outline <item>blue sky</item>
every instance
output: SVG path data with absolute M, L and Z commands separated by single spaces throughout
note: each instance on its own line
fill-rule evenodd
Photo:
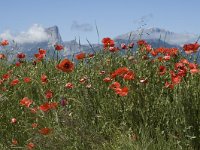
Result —
M 200 0 L 141 0 L 143 1 L 137 0 L 83 0 L 0 0 L 0 34 L 8 30 L 14 33 L 26 32 L 29 28 L 35 24 L 38 24 L 46 28 L 56 25 L 58 26 L 63 40 L 68 41 L 80 36 L 82 43 L 86 42 L 86 38 L 93 43 L 98 41 L 95 26 L 95 20 L 98 27 L 100 35 L 100 39 L 107 36 L 112 37 L 134 30 L 146 23 L 145 28 L 152 27 L 160 27 L 172 31 L 182 33 L 193 33 L 200 34 L 200 22 L 199 18 L 200 10 L 199 8 L 200 4 Z

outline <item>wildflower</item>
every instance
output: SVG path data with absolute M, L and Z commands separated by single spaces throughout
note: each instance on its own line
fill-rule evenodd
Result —
M 8 40 L 4 40 L 1 42 L 0 43 L 1 46 L 5 46 L 9 45 L 9 44 Z
M 13 124 L 17 123 L 17 119 L 16 118 L 12 118 L 11 121 L 12 125 Z
M 32 123 L 31 127 L 32 125 L 32 128 L 37 128 L 38 124 L 36 123 Z
M 86 87 L 87 88 L 89 89 L 93 86 L 91 84 L 87 84 Z
M 39 48 L 38 52 L 39 50 L 39 54 L 44 55 L 46 55 L 46 50 Z
M 43 84 L 48 82 L 47 76 L 44 74 L 42 74 L 41 77 L 41 81 Z
M 121 67 L 119 68 L 112 73 L 111 76 L 113 78 L 115 78 L 117 76 L 122 76 L 128 72 L 130 70 L 126 67 Z
M 198 64 L 193 63 L 189 63 L 189 68 L 192 69 L 197 69 L 198 68 Z
M 106 73 L 105 71 L 100 71 L 99 74 L 102 75 Z
M 35 146 L 35 144 L 31 142 L 27 144 L 27 146 L 28 150 L 32 150 Z
M 8 74 L 3 74 L 2 78 L 4 79 L 2 80 L 8 80 L 10 78 L 10 74 L 6 73 Z
M 29 105 L 31 105 L 33 101 L 27 97 L 24 97 L 21 101 L 20 99 L 20 103 L 22 106 L 26 106 L 27 108 L 31 106 Z
M 121 96 L 127 96 L 128 92 L 128 88 L 126 87 L 122 87 L 124 88 L 116 88 L 115 90 L 116 94 L 120 95 Z
M 16 62 L 15 64 L 18 68 L 21 64 L 20 62 Z
M 127 49 L 127 47 L 125 43 L 122 43 L 121 46 L 122 49 Z
M 38 108 L 36 107 L 32 108 L 30 108 L 31 113 L 35 114 L 37 112 Z
M 137 43 L 138 46 L 143 46 L 147 44 L 148 43 L 144 40 L 138 40 Z
M 195 74 L 200 72 L 200 70 L 198 69 L 191 69 L 190 72 L 191 74 Z
M 7 57 L 3 54 L 0 54 L 0 59 L 5 59 Z
M 94 55 L 95 54 L 91 53 L 89 54 L 88 55 L 89 59 L 90 58 L 94 57 Z
M 126 80 L 133 80 L 135 77 L 135 75 L 133 71 L 129 71 L 122 77 Z
M 18 84 L 19 83 L 19 79 L 13 79 L 15 80 L 11 81 L 10 86 L 14 86 Z
M 169 55 L 167 55 L 162 58 L 167 61 L 171 59 L 171 56 Z
M 57 45 L 54 45 L 55 50 L 60 51 L 64 49 L 65 48 L 61 45 L 59 44 L 55 44 Z
M 18 143 L 19 142 L 15 139 L 12 139 L 12 143 L 13 145 L 17 145 Z
M 107 77 L 102 80 L 105 82 L 111 82 L 112 80 L 112 78 L 108 77 Z
M 35 58 L 38 60 L 42 60 L 45 56 L 46 55 L 42 54 L 38 53 L 40 54 L 34 54 Z
M 45 103 L 39 106 L 39 109 L 44 112 L 48 111 L 50 108 L 50 106 L 48 102 Z
M 78 54 L 74 57 L 78 60 L 81 60 L 85 58 L 86 56 L 86 54 L 82 52 Z
M 41 134 L 44 135 L 48 135 L 51 131 L 51 129 L 46 127 L 39 130 L 40 135 Z
M 68 82 L 65 86 L 66 88 L 71 89 L 74 87 L 72 83 Z
M 23 53 L 19 53 L 18 55 L 17 53 L 17 58 L 22 59 L 23 59 L 27 56 Z
M 65 106 L 69 103 L 68 102 L 67 100 L 63 98 L 63 100 L 62 98 L 60 102 L 61 106 Z
M 110 87 L 112 89 L 116 89 L 121 87 L 120 83 L 118 82 L 113 82 Z
M 145 84 L 149 81 L 148 80 L 147 78 L 141 78 L 139 82 Z
M 31 82 L 31 78 L 27 77 L 26 77 L 22 79 L 25 81 L 23 82 L 27 83 Z
M 133 48 L 134 47 L 134 43 L 133 42 L 129 44 L 128 47 L 129 48 Z
M 58 67 L 56 68 L 64 72 L 72 72 L 74 69 L 74 65 L 70 60 L 66 59 L 62 60 L 56 67 Z
M 181 59 L 180 62 L 184 64 L 189 64 L 189 61 L 186 59 Z
M 39 106 L 39 109 L 44 112 L 46 112 L 51 109 L 55 109 L 56 108 L 58 104 L 55 102 L 50 102 L 52 103 L 47 102 Z
M 189 54 L 197 52 L 197 51 L 200 46 L 197 42 L 196 42 L 192 44 L 190 43 L 191 44 L 186 44 L 183 46 L 183 50 L 184 50 L 186 54 Z
M 158 55 L 157 51 L 153 50 L 150 52 L 153 57 L 154 55 L 154 57 Z
M 87 79 L 86 75 L 85 77 L 84 77 L 80 79 L 79 80 L 80 83 L 85 83 L 85 82 Z
M 120 49 L 117 47 L 109 47 L 109 51 L 112 52 L 116 52 Z
M 110 39 L 112 38 L 106 37 L 108 38 L 103 38 L 102 41 L 103 45 L 104 43 L 104 48 L 110 47 L 114 47 L 114 44 L 115 46 L 114 40 Z
M 164 75 L 165 74 L 167 69 L 166 68 L 165 66 L 160 66 L 159 69 L 159 75 Z
M 47 99 L 51 99 L 53 96 L 53 92 L 51 90 L 47 90 L 49 91 L 46 91 L 45 96 Z
M 165 87 L 168 88 L 173 89 L 174 88 L 174 84 L 167 82 L 165 82 Z

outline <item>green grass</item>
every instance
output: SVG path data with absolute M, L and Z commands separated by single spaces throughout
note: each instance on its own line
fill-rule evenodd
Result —
M 192 74 L 188 70 L 186 76 L 182 77 L 181 83 L 175 85 L 173 90 L 165 87 L 165 81 L 171 81 L 170 70 L 174 70 L 174 64 L 180 61 L 182 57 L 180 54 L 168 61 L 159 62 L 156 58 L 153 63 L 151 59 L 145 60 L 141 58 L 147 53 L 138 49 L 136 55 L 129 51 L 123 55 L 102 50 L 92 58 L 86 58 L 78 62 L 73 72 L 67 73 L 57 70 L 55 67 L 59 62 L 51 60 L 44 60 L 36 64 L 36 67 L 29 62 L 25 62 L 19 67 L 9 64 L 5 60 L 1 60 L 1 66 L 0 77 L 12 69 L 9 79 L 0 84 L 0 88 L 6 88 L 6 91 L 0 90 L 0 149 L 25 149 L 30 141 L 36 145 L 34 149 L 43 150 L 47 149 L 52 150 L 88 149 L 107 150 L 154 150 L 159 149 L 164 150 L 191 149 L 200 149 L 200 73 Z M 39 106 L 45 102 L 58 102 L 58 107 L 47 112 L 43 112 L 39 110 L 34 114 L 30 112 L 29 108 L 20 105 L 20 100 L 26 97 L 33 100 L 30 108 Z M 120 67 L 125 67 L 135 72 L 135 79 L 126 81 L 122 77 L 118 76 L 111 82 L 106 83 L 102 80 Z M 125 85 L 129 90 L 127 96 L 120 96 L 116 94 L 114 90 L 109 88 L 114 81 L 119 82 L 123 88 Z M 167 66 L 167 71 L 163 76 L 159 75 L 158 68 L 162 65 Z M 45 127 L 51 128 L 51 132 L 47 135 L 40 134 L 39 130 Z M 21 82 L 14 87 L 10 86 L 10 82 L 17 77 Z M 41 80 L 41 74 L 45 74 L 48 78 L 48 83 L 42 85 Z M 50 89 L 53 93 L 53 97 L 50 99 L 45 98 L 45 92 Z M 60 100 L 64 98 L 69 102 L 66 106 L 60 105 Z M 23 77 L 31 77 L 31 83 L 23 83 Z M 74 87 L 70 89 L 65 88 L 65 84 L 69 82 L 73 83 Z M 11 123 L 11 118 L 17 118 L 17 123 Z M 140 83 L 140 80 L 146 78 L 148 83 Z M 85 82 L 81 84 L 80 79 L 88 77 Z M 37 123 L 38 127 L 32 129 L 32 123 Z M 12 139 L 16 139 L 18 144 L 12 145 Z M 100 75 L 100 71 L 105 71 L 105 74 Z M 133 59 L 127 59 L 133 55 Z

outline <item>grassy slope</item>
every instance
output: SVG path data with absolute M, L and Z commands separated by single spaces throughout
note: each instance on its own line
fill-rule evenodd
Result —
M 166 62 L 143 60 L 141 51 L 135 55 L 133 60 L 128 59 L 131 53 L 122 56 L 116 53 L 104 52 L 100 52 L 92 58 L 79 62 L 72 73 L 64 73 L 55 69 L 56 61 L 44 61 L 34 66 L 30 63 L 25 63 L 18 67 L 6 65 L 1 62 L 1 69 L 0 76 L 8 72 L 8 70 L 14 70 L 9 80 L 0 85 L 1 87 L 5 87 L 8 91 L 1 91 L 0 108 L 0 135 L 5 138 L 0 138 L 0 149 L 10 149 L 13 147 L 23 148 L 30 142 L 34 143 L 37 149 L 106 149 L 142 149 L 197 149 L 200 145 L 199 123 L 200 119 L 199 110 L 200 112 L 200 78 L 199 74 L 191 75 L 189 72 L 173 90 L 164 87 L 166 80 L 170 80 L 169 70 L 174 67 L 174 62 L 178 62 L 178 57 Z M 24 107 L 19 104 L 20 100 L 25 97 L 32 99 L 33 103 L 30 107 L 38 106 L 48 101 L 59 103 L 58 108 L 45 112 L 39 111 L 35 114 L 31 113 L 29 109 Z M 135 72 L 136 76 L 134 80 L 126 81 L 120 77 L 116 77 L 112 82 L 106 83 L 102 80 L 119 67 L 126 67 Z M 123 97 L 116 95 L 114 91 L 108 87 L 115 81 L 120 82 L 122 86 L 127 86 L 129 89 L 128 95 Z M 163 76 L 158 75 L 158 66 L 165 65 L 168 69 L 167 73 Z M 51 133 L 47 135 L 42 135 L 38 132 L 42 127 L 47 127 L 52 129 Z M 48 75 L 48 84 L 42 84 L 40 79 L 42 74 Z M 53 98 L 49 99 L 45 98 L 45 92 L 50 89 L 53 93 Z M 16 78 L 20 79 L 20 83 L 13 87 L 9 85 L 11 81 Z M 74 89 L 69 89 L 65 88 L 65 84 L 69 82 L 74 83 Z M 60 105 L 60 100 L 63 98 L 67 99 L 68 103 L 65 107 Z M 23 83 L 23 77 L 30 77 L 32 81 L 29 83 Z M 11 143 L 12 139 L 16 139 L 19 143 L 15 146 Z M 139 83 L 142 78 L 147 78 L 148 83 Z M 10 123 L 13 117 L 17 119 L 17 124 Z M 87 77 L 87 79 L 84 83 L 80 83 L 80 79 Z M 38 127 L 33 129 L 31 123 L 37 123 Z M 98 74 L 101 70 L 106 72 L 102 75 Z

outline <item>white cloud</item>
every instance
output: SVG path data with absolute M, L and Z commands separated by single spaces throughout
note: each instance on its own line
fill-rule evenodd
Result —
M 34 25 L 30 27 L 27 31 L 23 32 L 20 32 L 20 33 L 16 35 L 10 32 L 12 31 L 8 30 L 4 32 L 5 33 L 0 34 L 0 38 L 2 39 L 13 40 L 18 43 L 20 44 L 29 43 L 40 42 L 47 41 L 48 39 L 48 35 L 45 31 L 45 29 L 41 26 L 37 24 L 34 24 Z

